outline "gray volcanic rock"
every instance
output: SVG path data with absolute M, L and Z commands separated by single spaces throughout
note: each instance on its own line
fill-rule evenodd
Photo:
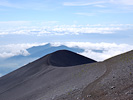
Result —
M 85 64 L 79 65 L 74 66 L 68 65 L 69 59 L 75 61 L 76 63 L 75 58 L 74 60 L 69 58 L 69 57 L 73 57 L 73 58 L 76 56 L 68 56 L 74 54 L 68 51 L 61 51 L 59 52 L 55 52 L 46 56 L 43 57 L 25 66 L 20 68 L 15 71 L 8 74 L 0 78 L 0 100 L 133 100 L 133 51 L 128 52 L 124 54 L 111 58 L 102 62 L 98 62 Z M 67 65 L 67 66 L 63 67 L 60 66 L 62 66 L 62 62 Z M 65 57 L 63 58 L 64 55 L 68 55 L 65 59 Z M 54 60 L 58 61 L 56 62 L 58 63 L 53 63 Z M 79 59 L 81 56 L 78 55 Z M 68 66 L 72 66 L 70 67 L 66 67 Z
M 61 50 L 47 55 L 43 57 L 16 70 L 0 78 L 0 100 L 18 100 L 22 98 L 22 100 L 31 100 L 36 100 L 41 97 L 44 96 L 44 98 L 51 98 L 52 94 L 53 94 L 54 97 L 56 94 L 56 93 L 52 93 L 54 88 L 55 88 L 55 91 L 60 94 L 64 92 L 62 91 L 66 91 L 67 88 L 62 89 L 64 86 L 65 88 L 65 82 L 69 87 L 69 83 L 67 83 L 67 79 L 68 80 L 73 84 L 74 82 L 75 86 L 78 81 L 72 78 L 72 77 L 74 73 L 76 74 L 79 70 L 80 72 L 80 67 L 67 68 L 61 67 L 63 68 L 59 68 L 61 64 L 61 66 L 77 65 L 79 64 L 97 62 L 95 61 L 77 54 L 76 53 L 65 50 Z M 57 62 L 55 67 L 53 63 L 54 60 L 58 61 Z M 71 86 L 70 86 L 69 89 L 73 87 Z M 72 60 L 72 62 L 69 61 Z M 74 64 L 72 63 L 73 61 L 74 63 Z
M 78 90 L 74 90 L 70 92 L 72 93 L 66 94 L 59 96 L 55 99 L 53 100 L 133 100 L 133 51 L 131 51 L 126 53 L 114 57 L 106 60 L 102 62 L 97 64 L 100 67 L 96 69 L 96 70 L 100 71 L 99 68 L 103 68 L 103 65 L 105 68 L 104 73 L 96 78 L 93 82 L 87 84 L 85 88 Z M 89 75 L 93 75 L 93 77 L 96 77 L 97 75 L 97 73 L 94 73 Z M 94 69 L 97 66 L 93 66 Z M 94 71 L 94 70 L 95 69 L 91 70 Z M 88 66 L 90 65 L 89 63 Z M 88 78 L 89 80 L 89 77 Z

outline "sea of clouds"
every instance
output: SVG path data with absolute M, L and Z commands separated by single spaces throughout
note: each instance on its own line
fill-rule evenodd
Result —
M 80 53 L 80 54 L 93 59 L 98 61 L 102 61 L 111 57 L 128 51 L 133 50 L 133 45 L 125 44 L 108 43 L 103 42 L 99 43 L 82 42 L 55 42 L 50 44 L 52 45 L 50 46 L 57 46 L 64 45 L 68 47 L 78 47 L 84 49 L 84 52 Z M 28 51 L 25 49 L 31 48 L 29 47 L 44 45 L 48 43 L 41 43 L 37 44 L 37 43 L 35 44 L 15 44 L 1 45 L 0 48 L 0 56 L 1 60 L 3 58 L 7 58 L 18 55 L 22 55 L 25 56 L 30 55 Z
M 127 52 L 131 50 L 133 50 L 133 45 L 125 44 L 108 43 L 103 42 L 99 43 L 83 42 L 55 42 L 51 43 L 51 46 L 57 47 L 61 45 L 64 45 L 71 48 L 72 47 L 80 48 L 84 50 L 84 52 L 79 53 L 84 56 L 88 57 L 97 61 L 104 61 L 104 60 L 114 56 L 118 55 L 122 53 Z M 32 47 L 35 46 L 45 45 L 48 43 L 35 43 L 33 44 L 12 44 L 4 45 L 0 45 L 0 59 L 1 61 L 8 58 L 19 55 L 27 56 L 31 54 L 27 51 L 27 49 Z M 0 77 L 4 74 L 0 73 Z

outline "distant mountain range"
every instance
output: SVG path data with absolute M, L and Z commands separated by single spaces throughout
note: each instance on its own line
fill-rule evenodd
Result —
M 52 47 L 50 43 L 48 43 L 48 44 L 40 46 L 34 46 L 28 49 L 27 50 L 30 55 L 25 56 L 21 55 L 14 56 L 6 59 L 0 59 L 0 64 L 1 62 L 0 67 L 0 73 L 4 74 L 3 75 L 8 73 L 16 69 L 16 68 L 20 68 L 19 67 L 29 63 L 48 54 L 58 50 L 62 50 L 63 49 L 72 51 L 78 53 L 84 52 L 84 50 L 80 48 L 76 47 L 70 47 L 72 48 L 63 45 L 54 47 L 53 45 Z
M 102 62 L 97 62 L 93 59 L 87 58 L 71 51 L 65 50 L 59 50 L 54 52 L 53 52 L 42 57 L 6 75 L 0 78 L 0 100 L 133 100 L 133 51 L 128 52 L 111 58 L 106 60 Z M 34 51 L 37 47 L 32 47 L 34 48 L 33 52 L 31 49 L 32 54 L 37 54 Z

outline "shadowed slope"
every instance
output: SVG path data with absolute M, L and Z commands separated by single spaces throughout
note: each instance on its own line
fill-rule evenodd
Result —
M 63 67 L 72 66 L 84 64 L 97 62 L 93 60 L 78 54 L 67 50 L 60 50 L 58 51 L 57 51 L 51 54 L 49 59 L 49 63 L 54 66 Z

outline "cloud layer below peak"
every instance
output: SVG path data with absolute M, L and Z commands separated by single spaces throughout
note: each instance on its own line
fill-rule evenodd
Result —
M 117 31 L 132 29 L 133 25 L 131 24 L 115 24 L 105 25 L 99 24 L 89 25 L 91 24 L 83 25 L 56 25 L 52 26 L 48 25 L 49 26 L 44 25 L 40 26 L 28 26 L 30 24 L 31 24 L 30 22 L 22 21 L 14 22 L 10 22 L 10 21 L 8 22 L 0 22 L 1 26 L 0 31 L 0 35 L 7 35 L 18 34 L 23 35 L 21 34 L 28 35 L 39 35 L 37 36 L 44 35 L 58 35 L 73 34 L 77 34 L 75 35 L 79 34 L 88 33 L 107 34 L 111 34 L 116 32 Z M 75 13 L 77 14 L 84 15 L 84 14 L 88 16 L 88 14 L 84 13 Z M 8 28 L 8 25 L 13 26 L 6 29 L 6 25 Z M 5 28 L 2 28 L 2 25 L 5 24 Z M 26 25 L 28 25 L 24 27 L 24 23 Z M 20 26 L 20 27 L 18 27 L 16 26 Z M 21 26 L 19 25 L 23 25 Z M 90 14 L 89 15 L 90 17 Z
M 133 45 L 124 44 L 108 43 L 103 42 L 99 43 L 82 42 L 54 42 L 50 44 L 53 46 L 57 46 L 64 45 L 68 47 L 76 47 L 84 49 L 84 52 L 80 53 L 80 54 L 96 60 L 98 61 L 102 61 L 113 56 L 123 53 L 128 51 L 133 50 Z M 43 43 L 41 44 L 14 44 L 2 46 L 0 46 L 0 58 L 6 58 L 11 57 L 17 55 L 21 55 L 25 56 L 29 55 L 29 54 L 26 49 L 31 47 L 34 46 L 44 45 L 47 43 Z

